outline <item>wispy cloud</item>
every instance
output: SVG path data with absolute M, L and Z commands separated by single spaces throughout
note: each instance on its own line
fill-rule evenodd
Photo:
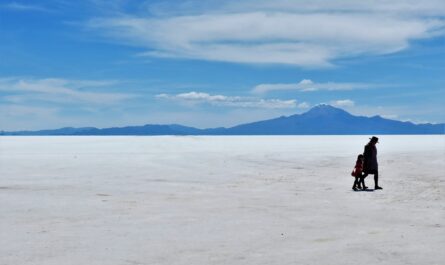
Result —
M 441 104 L 440 106 L 435 105 L 427 107 L 426 106 L 419 108 L 413 108 L 412 106 L 404 105 L 397 105 L 393 104 L 384 106 L 380 105 L 372 105 L 360 104 L 360 106 L 356 105 L 348 109 L 355 115 L 361 115 L 371 117 L 377 115 L 390 119 L 394 119 L 402 121 L 408 121 L 419 124 L 422 123 L 431 123 L 435 124 L 444 122 L 444 108 Z
M 5 105 L 0 105 L 0 111 L 3 115 L 15 117 L 30 116 L 48 116 L 53 115 L 57 112 L 57 108 L 48 107 L 44 107 L 26 106 L 14 104 L 3 104 Z
M 98 92 L 94 92 L 95 88 L 106 86 L 109 86 L 115 83 L 114 81 L 79 80 L 72 80 L 55 78 L 37 79 L 9 78 L 2 78 L 0 81 L 0 91 L 7 92 L 8 94 L 2 97 L 4 100 L 16 103 L 24 103 L 32 101 L 41 101 L 61 103 L 73 102 L 74 103 L 101 104 L 114 104 L 135 97 L 135 95 L 124 93 Z
M 389 4 L 378 1 L 337 1 L 333 2 L 276 0 L 272 2 L 268 1 L 224 1 L 216 6 L 201 5 L 207 7 L 194 10 L 171 6 L 171 13 L 165 13 L 158 17 L 126 16 L 91 19 L 88 24 L 90 28 L 104 30 L 108 35 L 126 43 L 131 43 L 148 49 L 143 55 L 161 57 L 182 58 L 255 64 L 287 64 L 305 67 L 321 67 L 330 66 L 336 59 L 364 55 L 377 55 L 394 53 L 408 48 L 411 41 L 430 38 L 444 34 L 445 22 L 443 18 L 445 14 L 445 5 L 443 1 L 433 1 L 425 6 L 409 0 L 413 6 L 407 5 L 406 1 L 396 0 Z M 188 7 L 197 6 L 195 1 L 188 1 Z
M 355 102 L 353 100 L 347 99 L 342 99 L 340 100 L 335 100 L 330 102 L 330 104 L 335 106 L 342 107 L 351 107 L 355 105 Z
M 252 90 L 253 93 L 261 94 L 273 91 L 290 90 L 295 90 L 305 92 L 324 90 L 350 90 L 367 88 L 379 86 L 375 84 L 355 83 L 345 83 L 333 82 L 317 83 L 308 79 L 304 79 L 297 83 L 284 83 L 266 84 L 262 84 L 255 86 Z
M 43 6 L 30 4 L 26 3 L 26 4 L 18 2 L 9 2 L 11 3 L 2 4 L 1 3 L 0 8 L 18 11 L 35 11 L 46 12 L 50 12 L 53 11 Z
M 60 110 L 56 107 L 42 106 L 29 106 L 20 104 L 10 103 L 0 103 L 0 131 L 5 130 L 21 130 L 27 128 L 35 128 L 44 129 L 48 122 L 56 120 L 58 116 Z M 62 118 L 58 121 L 61 122 Z M 1 96 L 0 99 L 1 102 Z
M 322 0 L 298 1 L 301 3 L 294 3 L 297 1 L 287 0 L 277 0 L 273 1 L 263 0 L 228 0 L 226 2 L 228 7 L 234 10 L 238 9 L 241 7 L 248 9 L 276 11 L 285 10 L 292 12 L 298 11 L 301 12 L 356 12 L 360 13 L 373 12 L 377 12 L 387 14 L 397 13 L 398 14 L 420 16 L 442 16 L 445 12 L 445 3 L 441 0 L 430 0 L 420 2 L 416 0 L 392 0 L 390 5 L 386 0 L 366 0 L 358 1 L 344 0 L 328 1 Z
M 192 92 L 176 94 L 177 95 L 161 94 L 156 95 L 156 98 L 161 99 L 165 99 L 172 100 L 188 104 L 203 104 L 203 103 L 212 105 L 217 106 L 236 107 L 241 108 L 261 108 L 274 109 L 297 108 L 297 107 L 304 108 L 308 107 L 307 103 L 303 103 L 297 104 L 297 101 L 293 99 L 289 100 L 271 99 L 262 99 L 247 97 L 232 96 L 216 95 L 211 95 L 207 93 L 197 92 L 192 91 Z
M 267 0 L 209 0 L 204 3 L 200 0 L 176 1 L 165 1 L 154 3 L 150 0 L 145 0 L 144 7 L 148 7 L 149 12 L 158 16 L 183 15 L 201 13 L 209 11 L 213 8 L 212 13 L 230 12 L 235 13 L 241 10 L 264 11 L 278 11 L 299 12 L 303 13 L 310 12 L 358 12 L 362 13 L 367 12 L 373 12 L 386 13 L 390 14 L 395 13 L 407 15 L 424 16 L 439 16 L 445 14 L 445 3 L 441 0 L 429 0 L 425 1 L 409 0 L 393 0 L 390 5 L 386 0 L 364 0 L 360 1 L 346 0 L 337 0 L 333 1 L 319 0 L 302 1 L 282 0 L 277 0 L 273 1 Z

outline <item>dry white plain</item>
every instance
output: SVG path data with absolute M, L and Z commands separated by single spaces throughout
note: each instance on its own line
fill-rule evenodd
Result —
M 0 137 L 0 265 L 43 265 L 86 264 L 90 265 L 185 264 L 359 264 L 445 264 L 445 135 L 434 136 L 381 136 L 378 151 L 381 191 L 367 192 L 352 192 L 351 187 L 353 179 L 349 174 L 368 137 L 364 136 L 333 136 L 155 137 Z M 369 187 L 374 187 L 371 175 L 366 181 Z

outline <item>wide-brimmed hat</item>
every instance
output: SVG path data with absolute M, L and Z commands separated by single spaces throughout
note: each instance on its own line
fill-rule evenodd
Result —
M 377 143 L 379 139 L 378 137 L 374 136 L 371 138 L 369 138 L 371 142 L 376 142 Z

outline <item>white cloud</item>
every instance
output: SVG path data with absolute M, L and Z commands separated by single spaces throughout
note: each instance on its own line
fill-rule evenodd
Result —
M 339 100 L 331 101 L 331 103 L 330 104 L 335 106 L 342 107 L 351 107 L 355 105 L 355 102 L 349 99 L 342 99 L 344 100 Z
M 207 8 L 191 10 L 186 9 L 178 11 L 178 7 L 170 6 L 172 15 L 165 13 L 161 16 L 148 18 L 128 15 L 118 17 L 100 18 L 89 21 L 89 27 L 106 31 L 106 33 L 122 42 L 129 43 L 149 49 L 142 55 L 162 57 L 184 58 L 242 63 L 265 64 L 287 64 L 305 67 L 322 67 L 332 65 L 333 60 L 354 56 L 388 54 L 406 49 L 412 40 L 425 39 L 444 34 L 445 1 L 434 1 L 425 5 L 412 1 L 407 5 L 405 1 L 397 0 L 387 3 L 380 1 L 337 1 L 333 2 L 319 1 L 295 1 L 279 0 L 277 1 L 222 1 L 223 4 L 203 5 Z M 201 2 L 189 1 L 188 6 L 197 7 Z
M 235 107 L 244 108 L 260 108 L 277 109 L 294 108 L 298 107 L 296 100 L 265 99 L 261 99 L 246 97 L 233 96 L 215 95 L 211 95 L 207 93 L 197 92 L 192 91 L 192 92 L 176 94 L 177 95 L 162 94 L 156 95 L 156 98 L 161 99 L 166 99 L 173 100 L 188 104 L 200 104 L 205 103 L 217 106 Z M 306 105 L 302 105 L 303 107 Z
M 8 92 L 10 95 L 2 97 L 9 102 L 22 103 L 29 101 L 43 101 L 63 103 L 69 102 L 93 104 L 113 104 L 135 97 L 134 95 L 123 93 L 99 92 L 85 91 L 100 87 L 109 86 L 115 83 L 114 81 L 79 80 L 73 80 L 53 78 L 39 79 L 7 78 L 2 78 L 0 81 L 0 91 Z
M 363 83 L 341 83 L 335 82 L 317 83 L 308 79 L 304 79 L 297 83 L 287 83 L 265 84 L 256 85 L 251 92 L 260 94 L 265 93 L 272 91 L 289 90 L 295 90 L 305 92 L 323 90 L 349 90 L 366 88 L 373 87 L 378 85 L 367 84 Z
M 298 105 L 297 107 L 301 109 L 306 109 L 310 107 L 309 103 L 305 102 L 303 102 L 299 104 Z

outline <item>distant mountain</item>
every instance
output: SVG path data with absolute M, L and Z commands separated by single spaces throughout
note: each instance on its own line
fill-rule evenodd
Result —
M 404 122 L 393 120 L 383 118 L 379 116 L 368 117 L 352 115 L 341 109 L 333 107 L 329 105 L 322 104 L 314 107 L 307 112 L 286 117 L 282 117 L 235 126 L 226 130 L 226 134 L 239 135 L 257 134 L 264 135 L 337 135 L 360 134 L 445 134 L 445 124 L 416 124 L 409 122 Z
M 199 134 L 202 130 L 191 127 L 173 124 L 174 125 L 148 125 L 138 126 L 116 127 L 99 129 L 94 127 L 75 128 L 69 127 L 59 129 L 51 130 L 27 131 L 5 132 L 0 132 L 0 135 L 38 135 L 106 135 L 192 135 Z
M 43 135 L 77 135 L 84 131 L 88 131 L 96 129 L 97 128 L 91 127 L 74 128 L 72 127 L 65 127 L 63 128 L 57 129 L 53 129 L 34 131 L 18 131 L 10 132 L 0 131 L 0 135 L 36 135 L 34 136 Z
M 381 116 L 366 117 L 362 116 L 355 116 L 341 109 L 329 105 L 321 104 L 302 114 L 297 114 L 286 117 L 284 116 L 278 118 L 244 124 L 228 128 L 220 127 L 222 128 L 200 129 L 175 124 L 169 125 L 152 125 L 119 127 L 99 129 L 94 127 L 74 128 L 70 127 L 53 130 L 0 132 L 0 135 L 327 135 L 380 134 L 445 134 L 445 124 L 416 124 L 409 122 L 404 122 L 382 118 Z

